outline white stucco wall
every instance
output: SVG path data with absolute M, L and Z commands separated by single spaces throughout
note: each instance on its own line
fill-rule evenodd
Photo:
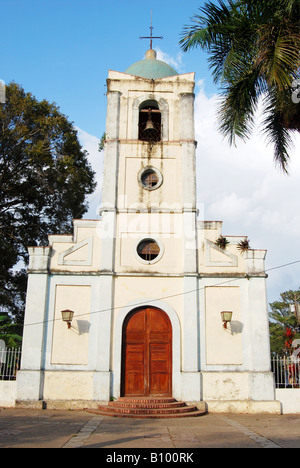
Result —
M 280 401 L 281 402 L 282 410 L 282 414 L 300 414 L 300 389 L 276 389 L 276 400 Z
M 15 381 L 0 381 L 0 407 L 14 407 L 17 396 L 17 382 Z

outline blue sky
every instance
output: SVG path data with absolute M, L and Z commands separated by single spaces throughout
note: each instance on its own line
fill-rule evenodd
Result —
M 223 220 L 223 235 L 248 235 L 253 248 L 268 250 L 266 265 L 267 269 L 300 260 L 300 212 L 299 208 L 300 180 L 300 139 L 298 134 L 291 156 L 290 176 L 284 175 L 274 166 L 272 148 L 267 147 L 257 128 L 247 144 L 241 143 L 235 148 L 230 148 L 220 135 L 217 128 L 217 89 L 213 83 L 207 62 L 207 55 L 198 49 L 183 55 L 178 43 L 184 25 L 189 24 L 191 17 L 204 2 L 203 0 L 152 0 L 148 2 L 133 0 L 0 0 L 0 12 L 1 22 L 0 35 L 1 47 L 0 80 L 17 82 L 39 99 L 46 99 L 57 104 L 78 129 L 80 141 L 90 154 L 90 159 L 99 181 L 97 192 L 90 197 L 90 209 L 86 217 L 98 217 L 97 208 L 100 201 L 103 155 L 97 151 L 98 141 L 105 130 L 106 108 L 105 85 L 109 69 L 123 71 L 131 64 L 142 59 L 149 46 L 149 41 L 139 39 L 140 36 L 148 36 L 152 8 L 154 36 L 164 36 L 163 40 L 154 40 L 154 48 L 158 48 L 159 58 L 169 62 L 179 73 L 196 72 L 195 128 L 198 144 L 197 159 L 198 201 L 202 211 L 201 217 L 210 220 Z M 268 282 L 268 301 L 275 301 L 281 292 L 290 289 L 298 289 L 300 285 L 300 266 L 299 264 L 270 272 Z
M 106 106 L 105 97 L 105 87 L 108 69 L 123 71 L 131 64 L 142 59 L 149 46 L 149 40 L 140 40 L 139 36 L 148 36 L 152 9 L 154 32 L 154 36 L 163 36 L 164 40 L 157 40 L 153 43 L 174 58 L 180 54 L 179 37 L 184 26 L 203 1 L 191 0 L 187 3 L 180 0 L 153 0 L 149 2 L 142 2 L 135 0 L 0 0 L 1 33 L 1 57 L 0 78 L 7 83 L 13 80 L 20 84 L 38 98 L 56 102 L 64 113 L 79 127 L 91 134 L 101 136 L 104 130 Z M 186 55 L 181 71 L 196 71 L 198 79 L 206 77 L 208 90 L 214 90 L 207 64 L 205 54 L 198 51 Z

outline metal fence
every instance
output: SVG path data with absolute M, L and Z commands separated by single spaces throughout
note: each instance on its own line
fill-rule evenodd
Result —
M 0 349 L 0 380 L 16 380 L 17 371 L 20 369 L 21 357 L 21 349 L 20 348 L 16 349 Z
M 275 380 L 276 388 L 300 388 L 300 359 L 293 356 L 286 356 L 282 357 L 278 356 L 274 356 L 271 360 L 272 366 L 272 371 L 275 376 Z
M 272 372 L 274 372 L 276 388 L 300 388 L 300 358 L 296 358 L 293 356 L 273 356 L 271 359 Z M 0 349 L 0 380 L 16 380 L 17 371 L 20 369 L 21 359 L 21 348 L 17 348 L 13 349 Z

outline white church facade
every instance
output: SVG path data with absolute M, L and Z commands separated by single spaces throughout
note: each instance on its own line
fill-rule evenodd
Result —
M 30 258 L 21 369 L 17 381 L 17 398 L 20 402 L 37 401 L 81 401 L 86 408 L 94 402 L 104 402 L 123 396 L 132 397 L 171 396 L 181 401 L 206 402 L 209 411 L 261 411 L 280 412 L 280 404 L 275 401 L 274 377 L 271 371 L 265 270 L 264 263 L 266 251 L 239 248 L 245 237 L 226 236 L 227 244 L 222 246 L 222 221 L 199 221 L 196 192 L 196 145 L 194 127 L 194 73 L 179 74 L 167 64 L 158 60 L 154 50 L 150 49 L 143 60 L 134 64 L 124 72 L 109 71 L 107 83 L 107 119 L 101 217 L 96 220 L 74 220 L 74 232 L 69 235 L 49 235 L 49 246 L 29 248 Z M 62 311 L 73 311 L 68 323 L 62 320 Z

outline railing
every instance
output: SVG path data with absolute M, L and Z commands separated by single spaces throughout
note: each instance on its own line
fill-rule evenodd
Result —
M 20 369 L 21 355 L 21 349 L 20 348 L 16 349 L 5 349 L 7 350 L 0 349 L 0 380 L 16 380 L 17 371 Z
M 273 356 L 271 360 L 271 365 L 275 378 L 275 382 L 276 388 L 300 388 L 300 358 L 296 358 L 293 356 Z M 4 350 L 0 349 L 0 380 L 16 380 L 17 371 L 20 369 L 21 357 L 21 348 L 15 348 L 13 349 L 8 349 Z
M 274 356 L 271 360 L 272 366 L 272 371 L 275 376 L 275 380 L 276 388 L 300 388 L 300 359 L 293 356 L 286 356 L 282 357 L 278 356 Z

